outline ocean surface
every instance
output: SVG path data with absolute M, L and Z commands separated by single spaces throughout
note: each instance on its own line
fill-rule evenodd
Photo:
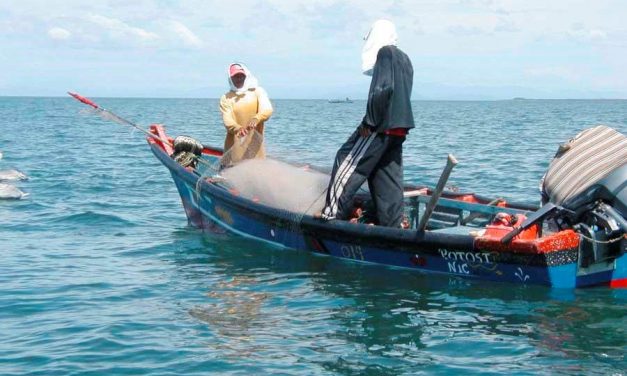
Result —
M 627 291 L 604 288 L 569 290 L 479 282 L 356 263 L 280 249 L 238 237 L 208 235 L 188 226 L 176 189 L 166 169 L 153 157 L 140 131 L 80 112 L 86 107 L 70 98 L 16 98 L 0 97 L 0 170 L 16 168 L 29 176 L 27 181 L 12 183 L 31 195 L 20 201 L 0 201 L 0 375 L 202 375 L 206 374 L 365 375 L 431 374 L 532 375 L 623 375 L 627 373 Z M 448 182 L 465 191 L 535 203 L 539 201 L 538 182 L 559 144 L 590 125 L 609 124 L 627 135 L 627 101 L 516 100 L 484 102 L 414 101 L 417 128 L 412 131 L 404 147 L 405 180 L 434 186 L 450 152 L 460 161 Z M 334 104 L 312 100 L 274 100 L 275 114 L 267 124 L 266 143 L 270 156 L 330 167 L 335 152 L 362 118 L 366 102 Z M 164 123 L 169 133 L 191 135 L 206 144 L 221 145 L 225 134 L 215 99 L 124 99 L 100 98 L 97 103 L 146 128 L 152 123 Z

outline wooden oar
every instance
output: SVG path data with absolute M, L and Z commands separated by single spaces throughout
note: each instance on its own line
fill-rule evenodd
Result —
M 428 221 L 439 199 L 447 181 L 452 169 L 456 166 L 458 162 L 452 154 L 448 154 L 447 163 L 440 177 L 436 187 L 433 193 L 432 193 L 430 201 L 429 201 L 421 218 L 417 230 L 420 232 L 425 230 Z

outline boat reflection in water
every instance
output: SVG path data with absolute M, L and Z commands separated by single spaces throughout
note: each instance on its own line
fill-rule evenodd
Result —
M 623 356 L 623 337 L 610 323 L 620 324 L 625 297 L 612 296 L 621 290 L 601 289 L 569 290 L 570 296 L 556 299 L 558 290 L 537 286 L 516 286 L 406 270 L 354 263 L 338 263 L 331 258 L 300 252 L 284 252 L 270 245 L 239 237 L 216 237 L 189 230 L 176 235 L 175 244 L 184 246 L 168 256 L 177 267 L 176 280 L 186 284 L 185 289 L 197 292 L 186 303 L 188 315 L 198 322 L 196 338 L 218 359 L 259 361 L 262 367 L 274 353 L 282 356 L 272 360 L 287 366 L 296 364 L 317 365 L 328 372 L 349 372 L 370 368 L 388 372 L 437 369 L 477 371 L 485 368 L 486 357 L 458 356 L 470 346 L 498 346 L 500 354 L 490 360 L 493 372 L 516 369 L 539 374 L 549 361 L 559 372 L 589 373 L 595 366 L 609 373 L 617 369 Z M 573 360 L 581 359 L 582 354 L 603 353 L 605 358 L 599 363 L 593 356 L 574 367 Z M 540 353 L 545 362 L 536 362 Z M 293 351 L 285 352 L 286 343 Z M 489 348 L 482 349 L 489 356 Z

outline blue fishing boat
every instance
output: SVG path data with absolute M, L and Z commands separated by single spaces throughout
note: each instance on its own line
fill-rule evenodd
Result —
M 147 140 L 155 156 L 169 170 L 180 195 L 189 223 L 206 231 L 237 234 L 281 247 L 341 258 L 437 273 L 502 282 L 545 285 L 558 288 L 571 288 L 601 285 L 627 288 L 627 220 L 627 163 L 616 168 L 582 193 L 567 201 L 538 206 L 487 198 L 476 194 L 442 190 L 443 185 L 435 188 L 406 185 L 404 194 L 408 228 L 391 228 L 339 220 L 323 221 L 308 214 L 299 215 L 274 207 L 258 199 L 242 195 L 225 180 L 204 174 L 199 167 L 184 167 L 176 157 L 175 142 L 160 125 L 152 125 Z M 220 165 L 223 149 L 203 146 L 201 150 L 196 150 L 197 159 L 204 164 Z M 368 204 L 369 194 L 360 194 L 355 201 Z

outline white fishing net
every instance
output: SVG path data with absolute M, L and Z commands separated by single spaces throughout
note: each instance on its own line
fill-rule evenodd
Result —
M 233 166 L 243 161 L 256 158 L 263 157 L 265 155 L 264 146 L 264 135 L 256 130 L 251 130 L 244 136 L 235 136 L 234 145 L 225 152 L 222 157 L 220 163 L 221 167 L 224 168 Z
M 231 187 L 236 189 L 239 195 L 268 206 L 300 214 L 311 214 L 321 211 L 324 205 L 325 194 L 329 179 L 328 175 L 312 170 L 306 166 L 300 167 L 271 159 L 249 159 L 241 162 L 233 167 L 223 170 L 220 175 L 225 178 Z
M 303 215 L 316 213 L 321 211 L 324 205 L 326 189 L 329 181 L 329 175 L 311 169 L 307 166 L 297 166 L 268 158 L 259 158 L 259 152 L 263 147 L 263 135 L 255 130 L 236 140 L 239 145 L 226 151 L 221 158 L 211 163 L 203 163 L 198 165 L 197 170 L 201 175 L 199 182 L 205 179 L 211 180 L 229 188 L 232 193 L 270 207 L 286 211 L 295 223 L 299 222 Z M 198 195 L 199 185 L 196 190 Z
M 235 141 L 238 147 L 233 147 L 225 151 L 220 158 L 213 158 L 206 160 L 199 158 L 200 165 L 196 168 L 202 178 L 223 179 L 221 175 L 223 170 L 234 166 L 243 161 L 255 158 L 255 157 L 263 147 L 264 140 L 263 135 L 255 130 L 242 137 L 236 137 Z
M 100 108 L 97 109 L 93 108 L 82 109 L 79 113 L 82 115 L 98 115 L 101 119 L 114 122 L 123 125 L 129 125 L 129 123 L 121 118 L 117 115 L 107 110 Z

